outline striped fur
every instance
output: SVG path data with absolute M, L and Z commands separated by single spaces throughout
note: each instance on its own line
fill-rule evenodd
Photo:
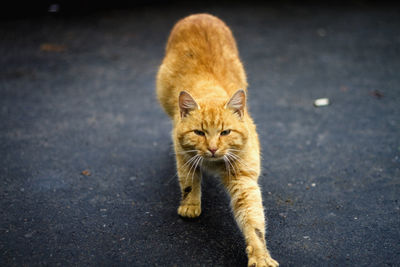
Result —
M 219 174 L 222 182 L 231 196 L 231 205 L 235 219 L 245 238 L 247 246 L 248 266 L 278 266 L 277 262 L 272 259 L 266 247 L 265 237 L 265 223 L 261 192 L 257 182 L 260 172 L 260 149 L 256 127 L 247 110 L 246 102 L 247 92 L 246 75 L 241 62 L 235 41 L 229 28 L 219 18 L 206 14 L 191 15 L 179 21 L 171 32 L 166 49 L 166 54 L 157 76 L 157 95 L 161 105 L 173 121 L 172 137 L 174 144 L 179 181 L 182 197 L 178 212 L 180 216 L 194 218 L 201 214 L 201 171 L 208 171 Z

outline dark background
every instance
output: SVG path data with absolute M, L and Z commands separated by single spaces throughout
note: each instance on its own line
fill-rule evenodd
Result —
M 72 265 L 87 266 L 243 266 L 247 264 L 244 242 L 229 210 L 229 199 L 216 178 L 206 176 L 203 182 L 203 214 L 196 220 L 183 220 L 175 213 L 180 199 L 170 137 L 171 124 L 155 99 L 155 77 L 170 29 L 177 20 L 192 13 L 207 12 L 218 16 L 230 26 L 236 38 L 249 80 L 249 108 L 258 126 L 263 152 L 263 174 L 260 179 L 267 219 L 267 242 L 273 257 L 284 266 L 394 266 L 400 265 L 400 17 L 400 8 L 394 4 L 365 1 L 337 2 L 216 2 L 140 1 L 127 4 L 121 1 L 98 4 L 88 1 L 58 2 L 58 12 L 48 12 L 51 2 L 34 2 L 22 1 L 0 9 L 0 265 L 5 266 Z M 315 108 L 312 101 L 327 96 L 332 103 L 327 107 Z

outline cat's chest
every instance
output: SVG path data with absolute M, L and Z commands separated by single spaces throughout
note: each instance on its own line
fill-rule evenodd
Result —
M 204 161 L 202 165 L 201 166 L 201 171 L 211 175 L 221 175 L 221 171 L 222 173 L 225 169 L 225 166 L 224 161 Z

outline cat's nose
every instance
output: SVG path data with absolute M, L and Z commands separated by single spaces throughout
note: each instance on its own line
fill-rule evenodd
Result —
M 208 148 L 208 149 L 212 154 L 214 157 L 216 150 L 217 152 L 217 148 Z

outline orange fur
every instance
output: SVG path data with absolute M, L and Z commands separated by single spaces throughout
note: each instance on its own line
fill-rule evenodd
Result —
M 231 197 L 231 204 L 235 218 L 246 240 L 249 266 L 278 266 L 277 262 L 272 259 L 266 247 L 265 236 L 265 223 L 261 193 L 257 182 L 260 171 L 260 149 L 255 125 L 247 111 L 246 98 L 247 83 L 245 72 L 241 63 L 235 41 L 229 28 L 219 18 L 206 14 L 198 14 L 184 18 L 175 25 L 169 37 L 165 57 L 157 75 L 157 95 L 162 106 L 173 121 L 172 137 L 175 149 L 179 183 L 181 188 L 182 198 L 178 214 L 185 217 L 198 217 L 201 212 L 201 171 L 209 171 L 219 175 Z

